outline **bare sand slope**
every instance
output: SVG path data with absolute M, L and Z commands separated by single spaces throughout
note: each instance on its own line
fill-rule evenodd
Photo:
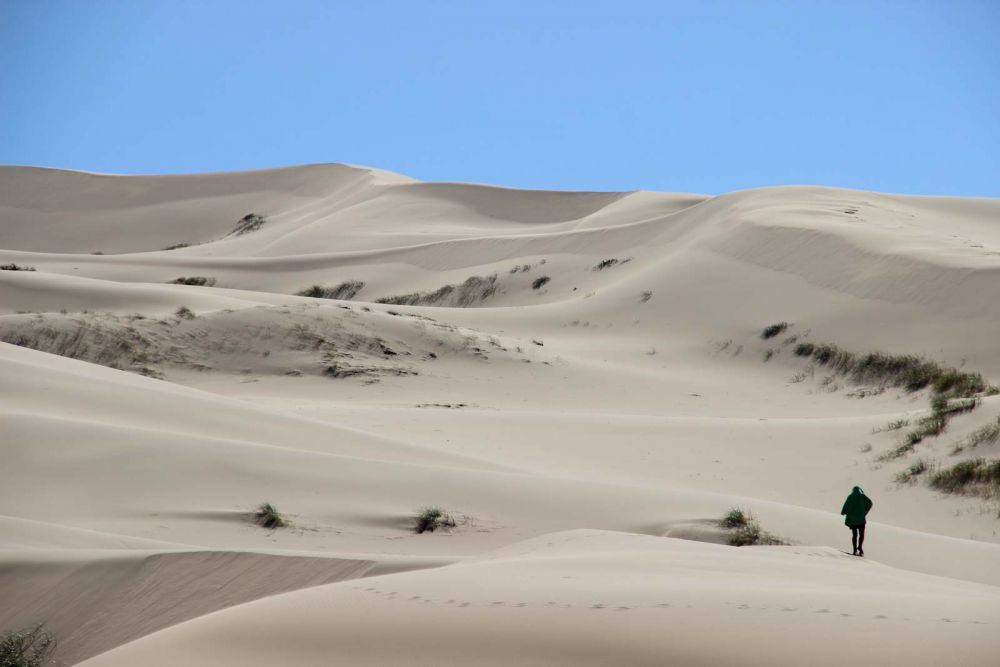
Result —
M 820 187 L 767 188 L 715 196 L 655 193 L 563 193 L 415 181 L 385 171 L 342 165 L 314 165 L 234 174 L 126 177 L 16 167 L 0 168 L 0 555 L 0 594 L 9 601 L 0 631 L 47 621 L 71 662 L 154 632 L 96 660 L 97 664 L 490 664 L 829 664 L 866 656 L 871 664 L 987 664 L 1000 582 L 1000 524 L 993 482 L 969 483 L 946 495 L 926 482 L 937 471 L 1000 459 L 1000 353 L 1000 201 L 900 196 Z M 854 483 L 875 498 L 864 561 L 840 554 L 850 540 L 837 511 Z M 753 511 L 764 530 L 795 546 L 734 549 L 717 520 L 734 506 Z M 433 504 L 457 519 L 454 528 L 418 535 L 412 531 L 414 513 Z M 261 502 L 274 502 L 291 527 L 264 531 L 250 513 Z M 366 573 L 368 581 L 296 590 Z M 916 370 L 928 381 L 908 387 L 901 375 Z M 220 592 L 207 583 L 238 569 Z M 226 605 L 297 590 L 213 614 Z
M 206 613 L 277 593 L 359 577 L 374 564 L 369 561 L 212 551 L 149 553 L 122 550 L 115 552 L 74 552 L 67 555 L 50 552 L 20 552 L 13 556 L 0 553 L 0 587 L 7 595 L 0 617 L 2 627 L 30 627 L 40 622 L 59 639 L 59 659 L 70 665 L 124 643 Z
M 295 592 L 244 605 L 171 628 L 88 661 L 87 666 L 197 664 L 404 665 L 478 664 L 573 665 L 841 665 L 846 664 L 991 665 L 1000 643 L 994 629 L 1000 614 L 1000 589 L 911 573 L 852 558 L 831 549 L 790 547 L 734 549 L 710 544 L 587 530 L 544 535 L 472 561 L 434 570 L 378 577 Z

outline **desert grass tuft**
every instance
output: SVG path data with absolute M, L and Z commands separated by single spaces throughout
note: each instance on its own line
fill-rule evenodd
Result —
M 931 468 L 925 459 L 919 459 L 895 476 L 895 481 L 900 484 L 908 484 L 913 482 L 921 475 L 927 472 Z
M 750 520 L 751 516 L 749 511 L 745 511 L 740 508 L 732 508 L 727 513 L 719 522 L 719 527 L 726 529 L 733 529 L 740 528 L 747 525 Z
M 52 664 L 52 656 L 56 647 L 56 641 L 52 635 L 44 630 L 42 625 L 38 625 L 31 629 L 5 632 L 0 637 L 0 667 L 41 667 Z
M 256 213 L 249 213 L 239 220 L 230 235 L 241 235 L 255 231 L 259 229 L 265 224 L 266 220 L 264 217 Z
M 996 496 L 1000 491 L 1000 459 L 988 460 L 981 458 L 976 458 L 963 461 L 933 474 L 930 479 L 930 486 L 935 489 L 946 493 L 971 494 L 989 496 Z
M 761 332 L 761 338 L 765 340 L 776 337 L 787 330 L 790 325 L 786 322 L 782 321 L 768 326 Z
M 731 546 L 767 545 L 779 545 L 788 543 L 761 528 L 759 522 L 751 511 L 733 507 L 719 522 L 720 528 L 731 531 L 728 541 Z
M 540 276 L 533 281 L 531 286 L 533 290 L 537 290 L 541 288 L 551 281 L 551 278 L 548 276 Z
M 341 300 L 351 300 L 364 288 L 365 284 L 363 281 L 353 280 L 347 280 L 334 287 L 327 287 L 319 285 L 314 285 L 296 293 L 296 296 Z
M 196 317 L 194 313 L 191 309 L 186 306 L 182 306 L 175 311 L 175 315 L 180 318 L 190 320 Z
M 497 274 L 484 277 L 480 276 L 472 276 L 459 284 L 446 285 L 432 292 L 405 294 L 375 299 L 376 303 L 395 305 L 446 305 L 460 307 L 466 307 L 487 299 L 495 294 L 497 287 Z
M 284 527 L 288 525 L 286 520 L 276 509 L 272 504 L 265 502 L 258 506 L 254 514 L 255 523 L 263 528 L 272 529 Z
M 189 277 L 179 277 L 169 282 L 172 284 L 178 284 L 196 286 L 213 286 L 217 283 L 215 277 L 193 276 Z
M 455 527 L 456 523 L 454 519 L 440 508 L 435 506 L 421 508 L 414 517 L 414 524 L 413 528 L 416 533 L 421 534 L 425 532 L 433 532 L 440 528 L 450 528 Z

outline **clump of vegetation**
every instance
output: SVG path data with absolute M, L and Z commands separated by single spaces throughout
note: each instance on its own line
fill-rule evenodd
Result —
M 489 298 L 496 292 L 497 274 L 485 277 L 471 276 L 462 283 L 455 285 L 446 285 L 432 292 L 426 293 L 413 293 L 376 299 L 376 303 L 396 305 L 445 305 L 461 307 L 466 307 Z
M 620 263 L 622 261 L 615 258 L 610 258 L 600 261 L 596 266 L 592 267 L 592 271 L 600 271 L 607 268 L 610 268 Z
M 172 284 L 177 284 L 197 286 L 213 286 L 217 283 L 215 277 L 193 276 L 189 277 L 179 277 L 169 282 Z
M 0 270 L 17 271 L 36 271 L 35 267 L 23 265 L 19 265 L 15 263 L 6 264 L 0 265 Z
M 50 633 L 44 631 L 41 624 L 29 630 L 13 631 L 5 632 L 0 638 L 0 667 L 41 667 L 52 664 L 52 655 L 56 647 L 56 641 Z
M 450 528 L 455 527 L 456 523 L 454 519 L 440 508 L 432 506 L 420 509 L 414 518 L 414 531 L 419 534 L 426 532 L 433 532 L 440 528 Z
M 186 306 L 182 306 L 175 311 L 175 315 L 180 318 L 190 320 L 195 318 L 195 314 L 191 309 Z
M 919 459 L 907 468 L 896 475 L 895 480 L 897 483 L 904 484 L 912 483 L 921 475 L 929 470 L 929 464 L 923 459 Z
M 530 271 L 531 267 L 529 264 L 524 264 L 522 265 L 516 265 L 511 268 L 509 272 L 511 274 L 515 274 L 519 272 L 526 272 Z
M 761 332 L 761 338 L 765 340 L 776 337 L 788 329 L 789 323 L 783 321 L 768 326 Z
M 895 431 L 909 425 L 910 421 L 904 418 L 901 418 L 890 422 L 885 425 L 886 426 L 873 428 L 872 432 L 873 434 L 887 431 Z
M 881 382 L 913 393 L 929 387 L 937 394 L 942 394 L 952 397 L 966 397 L 987 391 L 988 386 L 980 374 L 963 372 L 914 355 L 896 355 L 878 352 L 863 354 L 855 354 L 830 344 L 799 343 L 794 349 L 795 356 L 810 358 L 816 363 L 859 384 Z
M 531 286 L 533 290 L 537 290 L 541 288 L 550 282 L 551 278 L 548 276 L 542 276 L 537 278 L 533 281 Z
M 241 235 L 255 231 L 261 228 L 266 221 L 264 217 L 256 213 L 249 213 L 239 220 L 230 235 Z
M 752 512 L 738 508 L 732 508 L 719 522 L 719 527 L 731 531 L 729 538 L 729 544 L 733 546 L 764 545 L 777 545 L 786 544 L 786 542 L 763 530 Z
M 955 454 L 966 448 L 974 448 L 981 444 L 991 444 L 997 442 L 1000 437 L 1000 416 L 997 420 L 973 431 L 956 447 Z
M 254 519 L 256 524 L 264 528 L 271 529 L 286 527 L 288 524 L 286 520 L 276 509 L 273 505 L 265 502 L 258 506 L 254 514 Z
M 734 529 L 746 526 L 750 519 L 750 512 L 739 508 L 732 508 L 719 522 L 719 526 L 724 529 Z
M 772 348 L 768 348 L 763 354 L 763 360 L 766 362 L 772 358 L 776 352 L 776 350 Z
M 654 292 L 648 290 L 641 292 L 640 299 L 640 303 L 644 303 L 648 302 L 651 298 Z
M 179 243 L 167 247 L 162 250 L 167 251 L 174 250 L 188 247 L 191 245 L 187 243 Z
M 951 467 L 939 471 L 933 474 L 930 479 L 930 486 L 945 493 L 969 493 L 991 497 L 1000 493 L 1000 459 L 995 459 L 991 461 L 981 458 L 977 458 L 960 462 Z
M 365 282 L 354 280 L 347 280 L 334 287 L 326 287 L 319 285 L 314 285 L 295 294 L 298 296 L 329 299 L 346 300 L 352 299 L 365 287 Z

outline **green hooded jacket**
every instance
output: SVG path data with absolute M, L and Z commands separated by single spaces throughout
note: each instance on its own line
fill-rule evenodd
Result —
M 843 505 L 841 514 L 845 516 L 845 524 L 850 527 L 861 526 L 866 523 L 866 516 L 874 504 L 864 493 L 859 486 L 855 486 Z

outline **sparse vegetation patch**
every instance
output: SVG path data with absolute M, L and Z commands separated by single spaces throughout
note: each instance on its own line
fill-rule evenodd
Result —
M 261 228 L 266 221 L 264 217 L 256 213 L 249 213 L 239 220 L 230 235 L 241 235 L 255 231 Z
M 766 545 L 780 545 L 788 543 L 761 528 L 759 522 L 751 511 L 733 507 L 719 522 L 720 528 L 730 531 L 729 544 L 733 546 Z
M 189 320 L 195 318 L 195 314 L 191 309 L 186 306 L 182 306 L 175 311 L 175 315 L 180 318 Z
M 548 276 L 542 276 L 537 278 L 533 281 L 531 286 L 533 290 L 537 290 L 541 288 L 550 282 L 551 278 Z
M 878 352 L 863 354 L 852 353 L 830 344 L 798 343 L 794 349 L 795 356 L 808 358 L 857 384 L 882 383 L 901 388 L 909 392 L 915 392 L 930 387 L 935 393 L 955 397 L 967 397 L 987 390 L 988 386 L 980 374 L 960 371 L 914 355 L 896 355 Z
M 641 292 L 640 299 L 640 303 L 644 303 L 648 302 L 651 298 L 654 292 L 648 290 Z
M 365 284 L 363 281 L 353 280 L 347 280 L 334 287 L 327 287 L 319 285 L 314 285 L 306 289 L 296 293 L 296 296 L 342 300 L 348 300 L 352 299 L 364 288 Z
M 921 475 L 925 473 L 929 470 L 929 464 L 923 459 L 919 459 L 907 468 L 896 475 L 895 480 L 897 483 L 904 484 L 912 483 Z
M 783 321 L 768 326 L 761 332 L 761 338 L 765 340 L 776 337 L 788 329 L 789 323 Z
M 432 292 L 426 293 L 413 293 L 376 299 L 376 303 L 396 305 L 441 305 L 461 307 L 466 307 L 489 298 L 497 291 L 497 274 L 485 277 L 471 276 L 461 283 L 456 285 L 446 285 Z
M 414 531 L 419 534 L 426 532 L 433 532 L 438 529 L 455 527 L 456 523 L 454 519 L 447 513 L 438 507 L 431 506 L 419 510 L 414 519 Z
M 620 260 L 616 258 L 608 258 L 601 261 L 596 265 L 592 267 L 592 271 L 600 271 L 605 269 L 610 268 L 621 263 L 622 264 L 627 263 L 631 259 Z
M 931 487 L 946 493 L 964 493 L 993 497 L 1000 493 L 1000 459 L 989 460 L 981 458 L 977 458 L 960 462 L 948 468 L 939 471 L 933 474 L 930 479 Z
M 56 647 L 56 641 L 50 633 L 44 631 L 42 624 L 28 630 L 9 631 L 0 636 L 0 667 L 41 667 L 52 664 L 52 655 Z
M 35 267 L 23 265 L 19 265 L 15 263 L 9 263 L 0 265 L 0 270 L 15 271 L 36 271 Z
M 285 519 L 276 509 L 272 504 L 265 502 L 258 506 L 254 514 L 254 519 L 256 524 L 264 528 L 273 529 L 284 527 L 288 525 Z
M 215 277 L 193 276 L 189 277 L 179 277 L 169 282 L 172 284 L 177 284 L 197 286 L 213 286 L 217 283 Z

